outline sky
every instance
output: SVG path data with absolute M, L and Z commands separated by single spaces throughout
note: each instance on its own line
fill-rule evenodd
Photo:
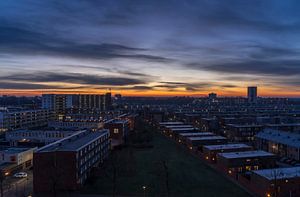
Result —
M 109 90 L 129 96 L 203 96 L 212 91 L 222 96 L 246 96 L 246 86 L 258 86 L 259 96 L 300 97 L 300 0 L 198 0 L 111 0 L 107 1 L 95 0 L 6 0 L 0 2 L 0 94 L 17 95 L 38 95 L 44 93 L 102 93 Z

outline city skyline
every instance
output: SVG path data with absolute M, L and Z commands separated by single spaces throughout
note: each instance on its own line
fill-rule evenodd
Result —
M 203 96 L 210 92 L 215 92 L 221 96 L 247 96 L 247 86 L 259 86 L 258 96 L 293 97 L 300 97 L 299 79 L 300 71 L 299 47 L 300 17 L 298 1 L 233 1 L 227 2 L 214 0 L 206 1 L 146 1 L 42 1 L 32 0 L 26 1 L 0 1 L 0 94 L 17 95 L 39 95 L 43 93 L 102 93 L 110 89 L 114 92 L 127 96 Z

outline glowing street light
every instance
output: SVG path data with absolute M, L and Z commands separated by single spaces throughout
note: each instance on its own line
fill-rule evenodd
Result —
M 144 193 L 144 197 L 146 196 L 146 188 L 148 188 L 144 185 L 143 187 L 142 185 L 143 193 L 144 191 L 143 195 Z

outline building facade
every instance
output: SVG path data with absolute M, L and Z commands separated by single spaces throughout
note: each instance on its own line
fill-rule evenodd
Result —
M 255 136 L 255 144 L 256 148 L 271 152 L 275 154 L 280 157 L 286 157 L 291 159 L 300 160 L 300 134 L 298 134 L 282 131 L 271 129 L 265 129 L 265 130 L 259 133 Z
M 36 146 L 35 148 L 24 148 L 14 147 L 10 147 L 8 148 L 4 148 L 0 150 L 0 170 L 4 175 L 8 175 L 13 173 L 19 170 L 31 168 L 33 164 L 33 152 L 37 150 Z
M 46 193 L 58 191 L 65 191 L 76 190 L 80 188 L 90 175 L 92 168 L 96 167 L 108 157 L 110 148 L 109 131 L 107 130 L 103 130 L 99 131 L 82 131 L 75 134 L 52 143 L 39 149 L 35 152 L 33 158 L 34 162 L 33 179 L 34 193 Z
M 257 87 L 253 86 L 252 87 L 248 87 L 247 98 L 248 98 L 248 102 L 251 103 L 256 103 L 257 101 Z
M 54 115 L 52 111 L 45 109 L 38 109 L 36 110 L 31 110 L 5 111 L 0 111 L 0 131 L 5 131 L 19 129 L 25 129 L 37 127 L 46 126 L 49 120 L 53 119 Z
M 57 113 L 61 113 L 65 112 L 66 109 L 73 108 L 92 109 L 109 110 L 112 108 L 112 104 L 111 93 L 101 94 L 67 94 L 69 95 L 63 94 L 43 94 L 42 97 L 42 107 L 45 109 L 50 109 L 56 111 Z
M 276 166 L 276 157 L 274 154 L 267 152 L 259 150 L 257 151 L 250 151 L 236 152 L 218 153 L 217 156 L 217 166 L 224 172 L 229 174 L 230 175 L 234 175 L 246 172 L 247 171 L 254 170 L 271 168 Z

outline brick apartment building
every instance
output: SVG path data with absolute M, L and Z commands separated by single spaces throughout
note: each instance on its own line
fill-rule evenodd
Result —
M 262 170 L 252 171 L 250 177 L 249 181 L 247 182 L 246 187 L 251 191 L 259 196 L 263 197 L 267 196 L 274 197 L 272 196 L 281 197 L 295 197 L 300 196 L 300 167 L 289 167 L 285 168 L 265 169 Z
M 280 157 L 285 157 L 297 160 L 299 161 L 300 159 L 300 134 L 292 133 L 289 132 L 276 130 L 267 128 L 262 132 L 258 133 L 255 137 L 255 144 L 256 148 L 271 152 L 279 156 Z
M 217 156 L 217 164 L 218 168 L 222 170 L 222 171 L 231 175 L 235 175 L 239 173 L 243 173 L 247 171 L 254 170 L 262 169 L 271 168 L 276 166 L 276 157 L 274 154 L 267 152 L 259 150 L 257 151 L 250 151 L 238 152 L 218 153 Z
M 106 159 L 109 153 L 110 145 L 109 134 L 109 130 L 93 131 L 85 130 L 47 145 L 37 150 L 34 154 L 33 158 L 34 162 L 33 179 L 34 192 L 38 193 L 75 190 L 79 188 L 88 178 L 93 167 L 97 166 Z
M 111 142 L 113 147 L 125 143 L 128 135 L 129 133 L 130 125 L 128 120 L 122 119 L 115 119 L 105 122 L 104 127 L 104 128 L 109 130 L 110 134 Z
M 236 152 L 249 151 L 253 149 L 251 146 L 244 144 L 224 144 L 220 145 L 211 145 L 203 146 L 203 157 L 208 161 L 215 163 L 217 162 L 217 154 L 219 153 Z

